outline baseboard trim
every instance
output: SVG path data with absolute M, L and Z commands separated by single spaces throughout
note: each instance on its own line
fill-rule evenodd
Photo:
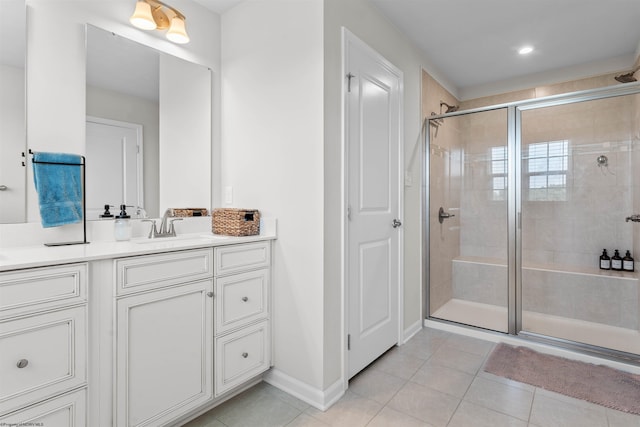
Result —
M 418 333 L 419 333 L 423 326 L 423 324 L 422 320 L 418 320 L 408 328 L 403 331 L 403 337 L 401 343 L 401 344 L 405 344 L 406 343 L 414 336 Z
M 320 390 L 313 387 L 274 368 L 264 374 L 264 381 L 281 390 L 297 398 L 324 412 L 344 395 L 343 382 L 341 379 L 337 381 L 325 390 Z

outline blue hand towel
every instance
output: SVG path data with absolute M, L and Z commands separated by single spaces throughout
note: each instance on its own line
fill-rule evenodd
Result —
M 82 157 L 74 154 L 37 152 L 33 154 L 34 181 L 38 197 L 42 226 L 46 228 L 81 222 L 83 220 L 81 171 Z

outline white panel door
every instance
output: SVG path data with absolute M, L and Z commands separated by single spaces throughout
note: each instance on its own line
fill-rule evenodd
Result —
M 119 212 L 118 206 L 122 204 L 143 207 L 142 180 L 142 126 L 128 123 L 101 119 L 87 119 L 86 126 L 86 187 L 87 219 L 98 219 L 106 203 L 116 207 L 110 212 L 116 216 Z M 135 210 L 127 212 L 131 215 Z
M 399 329 L 398 296 L 399 288 L 400 214 L 399 174 L 400 170 L 400 115 L 402 74 L 398 70 L 362 43 L 347 40 L 346 64 L 348 73 L 347 113 L 348 201 L 347 243 L 348 249 L 348 330 L 349 338 L 348 373 L 349 379 L 398 342 Z

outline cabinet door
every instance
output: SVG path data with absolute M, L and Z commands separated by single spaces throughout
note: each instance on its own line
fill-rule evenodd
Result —
M 0 425 L 15 426 L 75 427 L 86 426 L 86 403 L 85 388 L 75 392 L 52 399 L 46 401 L 37 405 L 31 406 L 24 410 L 12 413 L 4 417 L 0 417 Z
M 116 374 L 116 412 L 117 426 L 150 426 L 163 425 L 212 399 L 213 339 L 213 284 L 211 279 L 120 299 L 117 303 Z

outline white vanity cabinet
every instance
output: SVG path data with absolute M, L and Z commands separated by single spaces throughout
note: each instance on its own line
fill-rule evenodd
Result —
M 215 314 L 215 395 L 219 396 L 268 369 L 271 363 L 270 332 L 270 262 L 271 258 L 269 242 L 257 242 L 239 245 L 215 247 L 215 285 L 216 291 Z
M 0 423 L 23 425 L 40 422 L 55 426 L 77 426 L 86 424 L 85 390 L 87 381 L 87 263 L 11 271 L 0 273 Z
M 208 248 L 120 259 L 115 261 L 116 277 L 116 340 L 115 405 L 117 426 L 162 426 L 210 402 L 213 397 L 213 317 L 214 307 L 212 249 Z

